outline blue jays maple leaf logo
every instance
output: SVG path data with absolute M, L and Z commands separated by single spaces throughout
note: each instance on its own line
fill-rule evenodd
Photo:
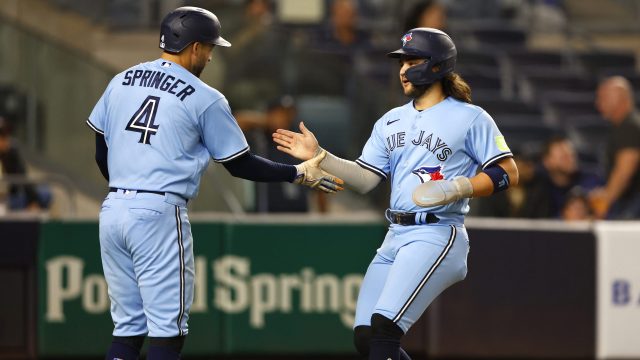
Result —
M 411 41 L 412 39 L 412 33 L 408 33 L 404 35 L 401 40 L 402 40 L 403 46 L 405 46 L 407 42 Z
M 422 166 L 412 171 L 413 174 L 417 175 L 420 179 L 421 183 L 424 183 L 428 181 L 442 180 L 444 177 L 442 173 L 443 168 L 441 164 L 437 166 Z

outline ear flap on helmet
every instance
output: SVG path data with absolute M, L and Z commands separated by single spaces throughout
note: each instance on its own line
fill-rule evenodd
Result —
M 416 86 L 429 85 L 443 78 L 454 70 L 456 61 L 456 57 L 452 57 L 433 65 L 431 61 L 427 61 L 424 63 L 413 66 L 406 70 L 405 75 L 412 84 Z M 434 72 L 433 70 L 434 66 L 439 66 L 438 70 Z
M 408 81 L 415 85 L 415 86 L 428 85 L 432 83 L 436 80 L 433 76 L 428 76 L 432 73 L 432 69 L 430 61 L 425 62 L 411 67 L 405 71 L 405 75 Z

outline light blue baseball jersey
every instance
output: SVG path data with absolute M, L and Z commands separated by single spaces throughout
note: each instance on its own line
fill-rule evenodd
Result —
M 87 122 L 97 133 L 104 134 L 108 149 L 109 186 L 116 188 L 157 191 L 173 193 L 189 199 L 197 194 L 202 173 L 206 168 L 211 158 L 218 162 L 228 161 L 241 155 L 249 150 L 246 140 L 230 110 L 227 100 L 220 92 L 210 87 L 178 64 L 162 59 L 139 64 L 115 76 L 94 108 Z
M 469 199 L 464 199 L 445 205 L 422 209 L 412 202 L 412 194 L 418 185 L 427 181 L 443 179 L 450 180 L 457 176 L 473 177 L 479 165 L 484 168 L 512 155 L 502 135 L 492 118 L 480 107 L 447 97 L 444 101 L 422 111 L 415 110 L 412 101 L 403 106 L 395 108 L 385 114 L 375 123 L 371 136 L 365 145 L 362 154 L 355 162 L 385 178 L 391 176 L 391 191 L 390 206 L 391 210 L 410 211 L 427 211 L 438 215 L 451 223 L 462 223 L 463 217 L 469 210 Z

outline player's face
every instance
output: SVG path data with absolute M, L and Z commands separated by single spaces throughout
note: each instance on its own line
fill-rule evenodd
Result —
M 418 97 L 424 93 L 425 91 L 424 87 L 417 87 L 412 84 L 408 80 L 405 75 L 406 71 L 411 67 L 424 63 L 427 60 L 418 58 L 401 58 L 400 63 L 401 67 L 399 73 L 399 75 L 404 94 L 406 96 L 414 98 Z
M 544 160 L 545 166 L 550 170 L 548 171 L 557 172 L 566 175 L 572 175 L 577 169 L 577 161 L 574 148 L 569 141 L 562 141 L 554 143 L 550 146 L 549 151 Z
M 212 53 L 214 46 L 210 44 L 198 43 L 198 46 L 194 46 L 194 54 L 193 52 L 194 59 L 192 63 L 192 73 L 199 78 L 201 74 L 208 62 L 210 62 L 212 57 Z
M 567 221 L 578 220 L 585 220 L 589 219 L 590 215 L 589 205 L 585 199 L 580 197 L 575 197 L 568 200 L 562 210 L 562 215 L 563 219 Z

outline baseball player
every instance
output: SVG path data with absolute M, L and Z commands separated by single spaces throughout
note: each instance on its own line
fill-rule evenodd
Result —
M 415 28 L 402 36 L 402 48 L 387 55 L 399 59 L 401 65 L 399 76 L 404 94 L 412 99 L 408 104 L 391 110 L 377 121 L 360 157 L 354 162 L 338 158 L 320 147 L 313 134 L 301 124 L 301 134 L 280 129 L 273 135 L 279 149 L 300 159 L 322 158 L 320 168 L 343 178 L 348 185 L 362 193 L 368 192 L 382 180 L 391 179 L 390 207 L 385 214 L 391 224 L 384 241 L 367 270 L 358 298 L 353 340 L 358 351 L 373 360 L 411 359 L 400 347 L 400 339 L 439 294 L 453 284 L 465 278 L 467 271 L 468 237 L 463 223 L 470 198 L 502 191 L 518 181 L 518 172 L 507 144 L 491 117 L 481 108 L 471 104 L 470 88 L 454 71 L 457 53 L 454 43 L 446 33 L 432 28 Z
M 232 45 L 220 36 L 221 25 L 213 13 L 197 7 L 181 7 L 168 14 L 161 23 L 160 46 L 164 51 L 160 59 L 139 64 L 115 76 L 94 108 L 86 123 L 96 132 L 96 160 L 102 173 L 109 182 L 109 193 L 102 206 L 99 227 L 102 263 L 111 302 L 111 313 L 114 324 L 113 340 L 106 356 L 108 360 L 137 360 L 145 335 L 150 339 L 147 359 L 178 359 L 188 330 L 187 323 L 194 287 L 194 260 L 191 234 L 186 205 L 198 192 L 200 178 L 211 158 L 220 163 L 234 176 L 256 181 L 275 182 L 289 181 L 331 192 L 341 190 L 341 181 L 306 162 L 295 166 L 272 162 L 252 154 L 224 96 L 198 79 L 199 75 L 210 60 L 214 46 L 228 47 Z

